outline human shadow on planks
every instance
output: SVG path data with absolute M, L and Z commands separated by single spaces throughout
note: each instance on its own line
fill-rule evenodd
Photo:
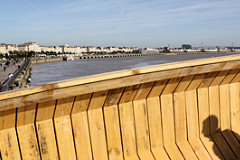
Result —
M 212 115 L 211 115 L 203 121 L 203 125 L 202 132 L 204 136 L 214 143 L 213 148 L 214 154 L 220 158 L 218 159 L 224 159 L 229 160 L 234 159 L 232 160 L 239 159 L 240 157 L 240 136 L 236 133 L 228 129 L 222 131 L 221 128 L 218 127 L 218 119 L 216 116 Z

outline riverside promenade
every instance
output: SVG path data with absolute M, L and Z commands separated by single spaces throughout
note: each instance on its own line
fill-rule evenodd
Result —
M 8 67 L 7 65 L 5 72 L 4 70 L 4 66 L 3 64 L 0 68 L 0 81 L 2 85 L 9 77 L 9 74 L 14 73 L 18 68 L 18 66 L 15 66 L 12 61 L 9 65 Z M 22 61 L 24 60 L 20 61 L 21 62 L 17 64 L 22 65 L 24 61 Z

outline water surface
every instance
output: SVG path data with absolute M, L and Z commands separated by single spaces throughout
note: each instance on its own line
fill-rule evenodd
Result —
M 30 85 L 32 86 L 62 80 L 91 75 L 120 70 L 137 68 L 147 66 L 160 64 L 179 61 L 212 57 L 223 56 L 227 54 L 202 54 L 200 55 L 160 55 L 152 56 L 130 57 L 117 57 L 113 58 L 91 59 L 84 59 L 72 61 L 66 61 L 49 63 L 36 65 L 32 67 L 32 81 Z

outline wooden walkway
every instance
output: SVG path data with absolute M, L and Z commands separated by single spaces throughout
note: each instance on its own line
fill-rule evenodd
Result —
M 157 66 L 93 76 L 40 86 L 24 90 L 0 94 L 0 151 L 2 160 L 17 159 L 32 160 L 40 159 L 89 160 L 170 160 L 225 160 L 231 160 L 240 159 L 240 56 L 230 56 L 217 58 L 160 65 Z

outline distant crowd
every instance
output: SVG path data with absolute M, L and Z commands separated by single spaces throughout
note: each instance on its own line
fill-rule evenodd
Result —
M 0 67 L 1 67 L 0 71 L 4 71 L 5 72 L 8 66 L 9 67 L 13 66 L 13 65 L 19 69 L 20 67 L 20 60 L 16 59 L 18 60 L 13 59 L 9 58 L 11 59 L 6 59 L 8 60 L 4 63 L 0 63 Z
M 6 72 L 7 69 L 12 67 L 16 67 L 17 68 L 13 70 L 15 71 L 16 69 L 20 69 L 21 67 L 21 60 L 17 59 L 14 59 L 11 58 L 7 59 L 4 63 L 0 63 L 0 73 L 2 72 Z M 13 75 L 14 74 L 10 72 L 9 74 L 8 72 L 8 78 L 11 78 Z M 0 80 L 0 91 L 2 87 L 2 85 L 3 81 L 2 83 Z

